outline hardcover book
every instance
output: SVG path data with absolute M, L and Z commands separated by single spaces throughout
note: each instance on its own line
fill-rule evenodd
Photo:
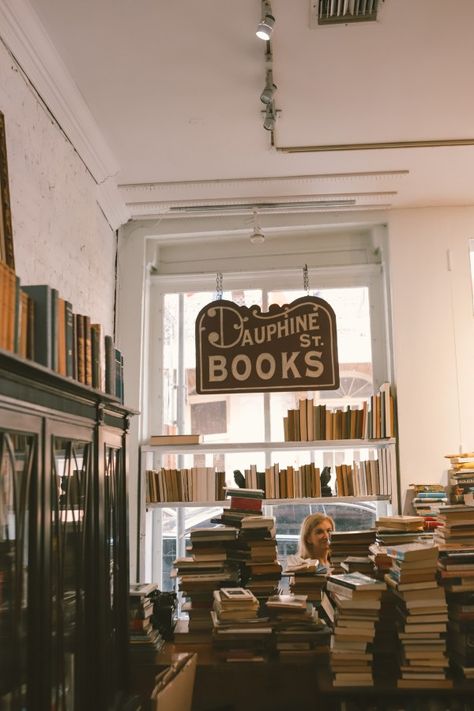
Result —
M 24 292 L 28 294 L 34 304 L 34 310 L 35 314 L 34 323 L 34 360 L 39 363 L 49 368 L 53 368 L 53 323 L 52 300 L 52 291 L 50 286 L 46 285 L 33 285 L 21 287 Z
M 173 434 L 153 435 L 149 437 L 149 445 L 192 445 L 202 443 L 202 434 L 192 433 L 189 434 Z
M 387 587 L 384 582 L 358 572 L 352 572 L 354 573 L 337 574 L 328 576 L 328 582 L 332 582 L 338 585 L 354 590 L 374 590 L 376 591 L 383 590 Z

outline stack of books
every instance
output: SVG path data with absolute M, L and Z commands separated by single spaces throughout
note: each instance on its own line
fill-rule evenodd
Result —
M 198 638 L 202 635 L 210 635 L 212 630 L 212 622 L 210 614 L 213 603 L 213 591 L 220 586 L 232 587 L 240 585 L 239 566 L 230 560 L 227 551 L 227 546 L 237 539 L 238 529 L 221 526 L 191 529 L 190 536 L 191 540 L 190 555 L 182 558 L 177 558 L 174 562 L 174 568 L 171 575 L 178 578 L 178 589 L 186 599 L 181 609 L 189 615 L 189 621 L 183 620 L 178 621 L 175 630 L 175 642 L 189 642 L 192 636 Z
M 373 577 L 374 571 L 374 567 L 373 562 L 368 554 L 364 556 L 356 555 L 347 556 L 342 562 L 341 565 L 343 572 L 348 573 L 359 572 Z
M 448 653 L 453 666 L 467 678 L 474 678 L 474 506 L 462 505 L 460 506 L 448 506 L 440 518 L 441 527 L 437 531 L 439 543 L 438 577 L 447 594 L 449 620 L 448 627 Z
M 285 571 L 285 575 L 289 576 L 289 588 L 292 593 L 297 596 L 306 596 L 309 601 L 317 606 L 321 603 L 322 595 L 327 579 L 327 573 L 317 573 L 317 565 L 312 561 L 292 563 L 290 558 L 287 562 L 287 566 Z
M 262 504 L 265 492 L 261 489 L 239 488 L 225 488 L 226 497 L 230 499 L 230 509 L 224 509 L 219 519 L 222 524 L 231 526 L 240 527 L 242 519 L 251 516 L 262 516 Z
M 393 566 L 385 578 L 397 600 L 398 614 L 398 634 L 400 642 L 400 675 L 397 681 L 398 688 L 450 688 L 453 682 L 447 675 L 449 664 L 446 647 L 447 618 L 447 607 L 444 589 L 437 584 L 436 577 L 438 554 L 438 547 L 415 543 L 411 543 L 387 548 L 387 553 L 393 558 Z
M 327 659 L 329 651 L 330 628 L 318 616 L 315 606 L 308 600 L 307 595 L 277 594 L 268 599 L 266 606 L 274 632 L 275 649 L 281 661 L 299 661 L 317 658 L 321 660 Z
M 442 546 L 446 544 L 450 546 L 457 545 L 472 545 L 474 534 L 474 506 L 469 506 L 464 504 L 446 506 L 438 513 L 438 521 L 439 525 L 434 534 L 434 540 L 437 545 Z
M 154 658 L 156 652 L 160 650 L 164 643 L 164 639 L 160 634 L 158 630 L 153 627 L 152 622 L 152 618 L 154 605 L 152 597 L 153 593 L 159 588 L 154 584 L 134 584 L 130 586 L 129 597 L 129 632 L 130 650 L 133 655 L 140 655 L 141 660 L 145 657 Z
M 375 529 L 367 529 L 359 531 L 338 531 L 331 533 L 331 565 L 335 573 L 344 572 L 341 565 L 348 556 L 355 556 L 364 557 L 368 555 L 369 546 L 375 542 L 376 534 Z
M 250 589 L 259 599 L 264 600 L 278 591 L 282 568 L 277 559 L 277 545 L 275 535 L 275 518 L 263 516 L 262 509 L 262 502 L 264 493 L 262 489 L 232 488 L 226 488 L 226 494 L 231 500 L 230 509 L 225 509 L 220 516 L 212 519 L 213 522 L 235 527 L 239 533 L 231 547 L 229 554 L 231 560 L 240 566 L 240 576 L 242 585 Z
M 448 482 L 449 500 L 451 504 L 459 504 L 464 503 L 465 495 L 474 492 L 474 452 L 467 452 L 457 455 L 445 455 L 450 461 L 450 466 L 448 470 Z
M 448 495 L 444 486 L 437 484 L 411 484 L 411 489 L 413 494 L 412 503 L 414 513 L 423 518 L 425 532 L 434 530 L 437 526 L 436 516 L 439 511 L 448 501 Z
M 373 576 L 377 579 L 383 580 L 385 573 L 392 567 L 392 560 L 386 551 L 386 547 L 377 542 L 375 542 L 369 546 L 369 558 L 373 565 Z
M 322 604 L 326 617 L 333 627 L 333 635 L 331 641 L 330 661 L 334 686 L 373 686 L 373 654 L 372 645 L 375 635 L 375 627 L 379 614 L 382 593 L 386 588 L 385 583 L 360 573 L 328 575 L 327 592 L 323 597 Z
M 243 585 L 251 590 L 261 602 L 265 601 L 268 597 L 277 593 L 281 579 L 282 567 L 277 558 L 277 544 L 275 536 L 275 519 L 271 517 L 248 516 L 242 520 L 237 541 L 234 550 L 240 560 L 240 572 Z M 251 556 L 242 561 L 242 552 L 249 552 Z
M 271 648 L 272 628 L 267 617 L 258 617 L 259 607 L 259 602 L 250 590 L 240 587 L 234 588 L 222 588 L 213 592 L 213 609 L 211 614 L 213 626 L 213 645 L 217 655 L 222 661 L 266 661 Z

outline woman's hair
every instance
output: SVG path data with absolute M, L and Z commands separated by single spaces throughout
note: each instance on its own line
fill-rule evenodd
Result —
M 323 513 L 317 513 L 306 516 L 301 525 L 299 545 L 297 554 L 303 558 L 313 558 L 308 546 L 308 539 L 314 528 L 315 528 L 324 521 L 329 521 L 334 531 L 335 529 L 335 524 L 333 518 Z

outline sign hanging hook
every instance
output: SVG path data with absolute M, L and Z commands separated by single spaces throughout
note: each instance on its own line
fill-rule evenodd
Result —
M 222 300 L 223 298 L 223 276 L 221 272 L 217 272 L 216 275 L 216 300 Z
M 303 287 L 307 294 L 309 295 L 310 288 L 309 286 L 309 282 L 308 267 L 306 263 L 303 267 Z

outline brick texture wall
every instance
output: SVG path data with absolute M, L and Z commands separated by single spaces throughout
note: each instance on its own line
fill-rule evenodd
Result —
M 90 315 L 93 322 L 102 323 L 105 333 L 113 334 L 115 235 L 96 202 L 96 184 L 83 163 L 9 53 L 0 43 L 0 109 L 5 116 L 10 190 L 16 270 L 23 284 L 47 283 L 58 290 L 63 297 L 72 302 L 75 311 Z

